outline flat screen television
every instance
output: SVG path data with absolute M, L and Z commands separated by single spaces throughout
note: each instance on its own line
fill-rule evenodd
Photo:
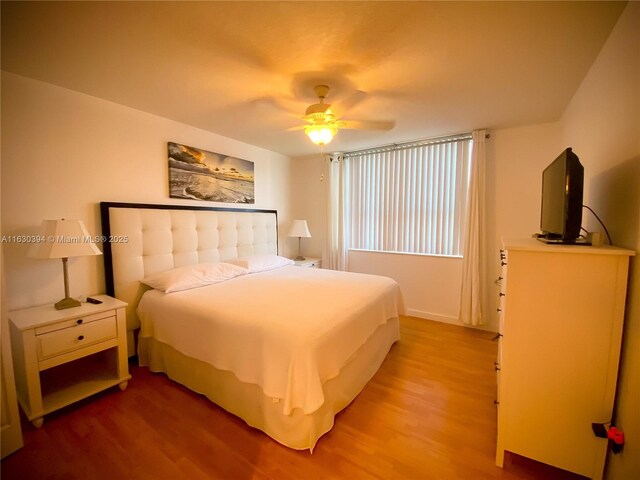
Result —
M 573 153 L 571 148 L 566 148 L 542 173 L 542 194 L 540 227 L 542 233 L 537 236 L 542 242 L 566 244 L 585 243 L 579 241 L 582 219 L 584 169 L 575 153 Z

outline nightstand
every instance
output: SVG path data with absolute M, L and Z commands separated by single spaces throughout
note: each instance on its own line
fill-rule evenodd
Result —
M 318 258 L 307 258 L 304 260 L 300 261 L 296 261 L 294 260 L 296 266 L 304 267 L 309 268 L 321 268 L 321 266 L 322 260 Z
M 126 303 L 105 295 L 93 296 L 104 303 L 98 304 L 84 303 L 79 307 L 57 310 L 51 305 L 38 306 L 9 312 L 14 365 L 18 400 L 27 417 L 37 428 L 41 426 L 45 415 L 117 384 L 123 391 L 131 377 L 128 373 L 125 311 Z

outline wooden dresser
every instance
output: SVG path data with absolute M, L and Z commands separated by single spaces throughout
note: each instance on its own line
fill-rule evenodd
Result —
M 613 247 L 546 245 L 534 239 L 503 240 L 500 303 L 500 342 L 496 369 L 498 376 L 498 414 L 497 465 L 502 466 L 505 450 L 591 478 L 602 478 L 608 440 L 596 438 L 592 430 L 592 423 L 610 422 L 614 403 L 623 326 L 629 259 L 636 252 Z

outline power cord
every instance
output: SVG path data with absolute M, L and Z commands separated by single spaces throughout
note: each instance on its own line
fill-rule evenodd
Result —
M 582 205 L 582 207 L 588 209 L 595 217 L 599 222 L 603 228 L 607 236 L 610 245 L 613 245 L 613 243 L 610 235 L 606 227 L 602 221 L 598 216 L 593 209 L 586 205 Z M 585 232 L 590 233 L 587 230 L 581 227 Z

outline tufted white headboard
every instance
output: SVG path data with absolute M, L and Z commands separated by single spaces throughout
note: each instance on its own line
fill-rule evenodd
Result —
M 172 205 L 159 205 L 100 202 L 102 225 L 106 288 L 108 294 L 128 303 L 127 312 L 127 328 L 129 335 L 129 350 L 131 355 L 134 350 L 132 331 L 140 326 L 136 313 L 136 308 L 142 295 L 148 288 L 139 282 L 146 276 L 153 273 L 187 265 L 232 259 L 247 255 L 278 252 L 277 237 L 277 210 L 258 210 Z

